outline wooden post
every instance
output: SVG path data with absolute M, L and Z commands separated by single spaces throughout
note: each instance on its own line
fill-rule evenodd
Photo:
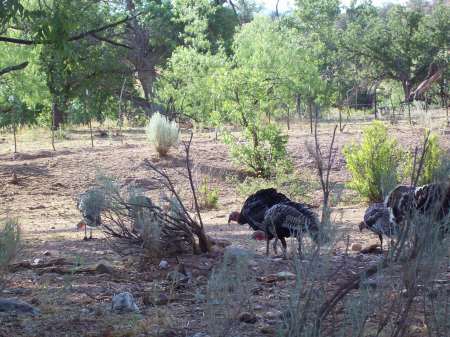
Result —
M 14 146 L 14 153 L 17 153 L 17 145 L 16 134 L 17 130 L 16 121 L 14 121 L 13 126 L 13 130 Z
M 91 140 L 91 147 L 93 148 L 94 146 L 93 133 L 91 119 L 89 119 L 90 136 Z
M 300 94 L 297 94 L 296 97 L 296 112 L 301 120 L 302 117 L 301 104 L 301 98 Z
M 290 129 L 290 112 L 289 105 L 287 105 L 287 127 L 289 131 Z

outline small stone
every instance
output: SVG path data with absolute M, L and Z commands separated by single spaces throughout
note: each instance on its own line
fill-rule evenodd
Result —
M 275 335 L 276 331 L 273 327 L 269 326 L 263 326 L 260 328 L 260 332 L 267 335 Z
M 362 249 L 362 245 L 358 243 L 354 243 L 353 245 L 352 243 L 351 250 L 354 251 L 361 251 Z
M 37 258 L 32 261 L 32 265 L 37 265 L 41 263 L 42 261 L 42 259 Z
M 112 309 L 113 311 L 122 312 L 139 312 L 139 309 L 136 303 L 132 294 L 128 292 L 124 292 L 113 296 L 112 301 Z
M 255 311 L 259 311 L 263 309 L 263 306 L 258 304 L 255 304 L 253 307 L 253 308 Z
M 296 275 L 288 271 L 282 271 L 276 274 L 279 280 L 294 280 L 296 279 Z
M 168 280 L 175 283 L 185 283 L 189 280 L 188 276 L 185 275 L 177 271 L 172 271 L 167 274 L 167 280 Z
M 97 273 L 104 274 L 113 274 L 114 272 L 114 268 L 106 262 L 100 262 L 95 266 L 95 270 Z
M 169 268 L 169 264 L 168 261 L 164 260 L 161 260 L 159 264 L 159 268 L 163 270 L 167 269 Z
M 82 315 L 88 315 L 90 312 L 88 309 L 84 308 L 82 308 L 80 312 Z
M 157 297 L 154 302 L 155 305 L 165 305 L 169 302 L 169 298 L 166 294 L 162 293 L 160 293 Z
M 247 323 L 252 324 L 256 323 L 257 319 L 257 317 L 253 314 L 249 312 L 242 312 L 239 316 L 239 321 Z
M 264 314 L 264 318 L 271 320 L 280 318 L 282 316 L 282 312 L 277 310 L 272 310 L 274 311 L 269 311 Z
M 8 299 L 0 299 L 0 312 L 14 312 L 18 314 L 30 314 L 35 315 L 39 314 L 39 310 L 31 305 L 25 302 L 18 299 L 12 298 Z

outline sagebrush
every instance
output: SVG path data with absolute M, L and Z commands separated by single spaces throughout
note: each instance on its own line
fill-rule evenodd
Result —
M 173 121 L 169 121 L 167 117 L 164 116 L 159 113 L 155 113 L 150 120 L 149 124 L 147 126 L 146 131 L 148 139 L 155 147 L 156 150 L 160 156 L 166 156 L 168 153 L 171 147 L 175 146 L 178 142 L 179 136 L 179 129 L 177 124 Z

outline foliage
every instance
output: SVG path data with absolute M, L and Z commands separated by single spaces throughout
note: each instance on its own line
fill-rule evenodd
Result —
M 287 172 L 284 170 L 279 170 L 271 179 L 267 179 L 256 177 L 247 177 L 241 182 L 236 182 L 239 195 L 244 198 L 252 194 L 261 189 L 270 188 L 272 187 L 283 193 L 293 200 L 301 200 L 302 202 L 311 203 L 313 200 L 313 193 L 320 187 L 312 175 L 303 171 L 301 175 L 297 172 Z
M 227 133 L 224 138 L 226 143 L 230 146 L 233 159 L 239 164 L 243 164 L 259 177 L 268 178 L 274 175 L 276 171 L 284 169 L 289 170 L 291 166 L 290 161 L 288 161 L 286 148 L 287 142 L 287 136 L 283 135 L 278 127 L 272 124 L 265 127 L 254 127 L 249 130 L 244 130 L 244 140 L 235 138 L 231 133 Z
M 219 188 L 217 187 L 211 187 L 209 179 L 206 175 L 202 180 L 200 186 L 198 187 L 199 193 L 200 203 L 200 207 L 208 209 L 213 209 L 217 208 L 219 197 Z
M 397 143 L 394 139 L 390 139 L 387 128 L 381 121 L 374 121 L 371 125 L 365 128 L 363 132 L 363 137 L 360 144 L 354 144 L 344 147 L 343 152 L 347 163 L 347 167 L 351 174 L 351 181 L 348 186 L 357 191 L 371 202 L 383 200 L 384 196 L 396 186 L 401 180 L 405 172 L 405 164 L 406 154 L 399 147 Z
M 156 112 L 152 117 L 146 129 L 148 140 L 154 145 L 156 150 L 160 156 L 165 156 L 169 153 L 170 148 L 176 145 L 178 141 L 179 131 L 177 124 L 173 121 L 169 121 L 166 117 Z
M 393 5 L 384 10 L 378 9 L 368 2 L 358 3 L 354 2 L 347 13 L 347 28 L 343 34 L 343 47 L 348 52 L 349 56 L 368 66 L 367 68 L 373 70 L 373 77 L 380 79 L 392 79 L 401 83 L 403 87 L 403 99 L 408 100 L 412 90 L 429 75 L 430 66 L 434 63 L 438 65 L 441 52 L 449 42 L 448 34 L 442 32 L 448 32 L 449 27 L 450 9 L 442 2 L 438 2 L 429 12 L 425 2 L 418 2 L 412 6 Z
M 428 139 L 427 150 L 424 157 L 424 163 L 421 175 L 419 179 L 419 185 L 423 185 L 434 182 L 436 178 L 439 178 L 440 171 L 443 167 L 442 166 L 444 158 L 444 151 L 440 148 L 438 136 L 434 134 L 430 134 Z
M 17 220 L 13 219 L 6 219 L 0 223 L 0 291 L 2 288 L 2 281 L 8 270 L 8 266 L 15 257 L 18 249 L 20 238 L 20 230 L 19 225 Z

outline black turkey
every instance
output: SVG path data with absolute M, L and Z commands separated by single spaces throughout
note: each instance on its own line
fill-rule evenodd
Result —
M 253 230 L 265 232 L 265 228 L 262 225 L 266 211 L 271 207 L 279 203 L 286 202 L 290 202 L 290 199 L 283 194 L 278 192 L 273 188 L 266 189 L 262 189 L 251 195 L 246 199 L 240 212 L 233 212 L 229 215 L 228 224 L 234 221 L 241 225 L 248 224 Z M 275 240 L 273 248 L 276 251 L 277 240 Z M 270 239 L 274 239 L 272 235 Z
M 365 212 L 364 216 L 364 220 L 358 225 L 361 232 L 364 228 L 366 228 L 377 234 L 380 240 L 381 248 L 381 252 L 383 249 L 383 235 L 390 237 L 395 236 L 399 233 L 397 224 L 393 221 L 392 221 L 390 209 L 383 203 L 376 203 L 369 206 Z
M 281 241 L 283 249 L 283 254 L 286 258 L 287 249 L 286 238 L 289 238 L 291 235 L 297 238 L 299 245 L 299 252 L 301 255 L 301 242 L 303 233 L 307 232 L 316 243 L 319 241 L 319 222 L 317 216 L 305 205 L 289 201 L 274 205 L 266 211 L 262 225 L 263 225 L 266 235 L 266 255 L 269 255 L 269 242 L 274 237 Z
M 78 229 L 84 229 L 85 233 L 84 240 L 92 239 L 92 228 L 97 227 L 101 225 L 101 213 L 104 206 L 105 201 L 105 197 L 103 191 L 96 189 L 91 189 L 79 195 L 77 202 L 77 207 L 80 212 L 82 216 L 82 220 L 77 225 Z M 90 227 L 90 238 L 87 237 L 87 228 Z

